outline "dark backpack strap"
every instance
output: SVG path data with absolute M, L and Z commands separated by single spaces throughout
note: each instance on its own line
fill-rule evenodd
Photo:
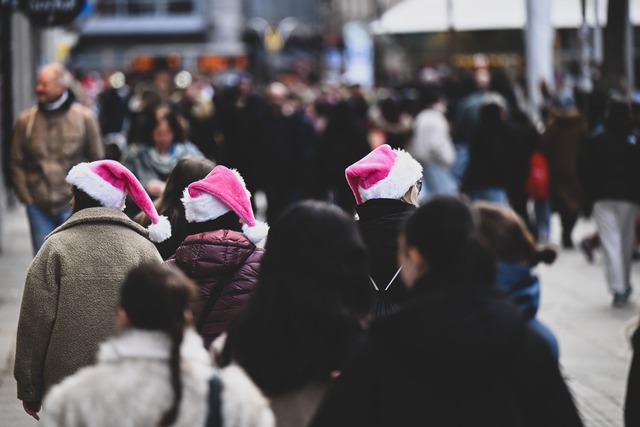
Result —
M 196 325 L 197 331 L 201 334 L 204 326 L 208 317 L 226 285 L 242 267 L 254 251 L 255 248 L 238 263 L 237 266 L 227 271 L 224 275 L 213 288 L 199 317 Z
M 214 374 L 209 381 L 209 389 L 208 412 L 207 419 L 205 427 L 222 427 L 221 395 L 223 387 L 220 377 L 216 374 Z

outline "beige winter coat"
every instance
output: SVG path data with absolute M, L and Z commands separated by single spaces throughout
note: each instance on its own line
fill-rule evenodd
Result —
M 162 260 L 155 247 L 147 238 L 148 232 L 117 209 L 99 207 L 84 209 L 72 215 L 65 223 L 50 234 L 28 269 L 18 326 L 15 368 L 14 373 L 18 386 L 18 396 L 19 400 L 40 401 L 50 387 L 82 367 L 94 363 L 99 344 L 112 334 L 119 289 L 127 273 L 134 267 L 142 263 L 161 263 Z
M 71 194 L 71 189 L 65 179 L 71 167 L 81 162 L 98 160 L 104 158 L 104 149 L 97 120 L 92 111 L 74 101 L 68 108 L 62 108 L 58 111 L 46 112 L 33 108 L 20 114 L 14 128 L 11 150 L 11 172 L 18 198 L 25 204 L 32 202 L 39 208 L 52 213 L 58 213 L 67 209 Z

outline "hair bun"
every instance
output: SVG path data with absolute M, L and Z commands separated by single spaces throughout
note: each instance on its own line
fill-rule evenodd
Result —
M 538 249 L 536 251 L 533 264 L 534 266 L 541 262 L 548 264 L 552 264 L 556 260 L 557 256 L 557 251 L 553 248 L 549 246 L 545 246 Z

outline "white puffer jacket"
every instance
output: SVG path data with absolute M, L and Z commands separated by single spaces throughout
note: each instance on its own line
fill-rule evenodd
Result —
M 165 333 L 131 329 L 101 344 L 97 365 L 84 368 L 51 389 L 45 399 L 43 407 L 43 423 L 45 427 L 63 426 L 68 427 L 82 426 L 157 427 L 163 415 L 173 401 L 169 367 L 170 339 Z M 204 426 L 208 412 L 209 380 L 215 371 L 199 335 L 190 328 L 185 333 L 181 349 L 183 395 L 174 427 Z M 274 427 L 274 421 L 268 402 L 240 367 L 232 366 L 218 372 L 222 382 L 222 418 L 224 427 Z

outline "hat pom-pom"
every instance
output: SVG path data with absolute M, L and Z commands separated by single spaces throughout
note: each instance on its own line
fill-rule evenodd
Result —
M 168 239 L 171 235 L 171 224 L 166 216 L 158 216 L 158 223 L 152 224 L 148 227 L 149 235 L 150 240 L 157 243 L 161 242 Z
M 266 238 L 268 234 L 269 226 L 265 223 L 257 220 L 255 225 L 251 227 L 245 224 L 242 227 L 243 233 L 252 243 L 257 244 Z

